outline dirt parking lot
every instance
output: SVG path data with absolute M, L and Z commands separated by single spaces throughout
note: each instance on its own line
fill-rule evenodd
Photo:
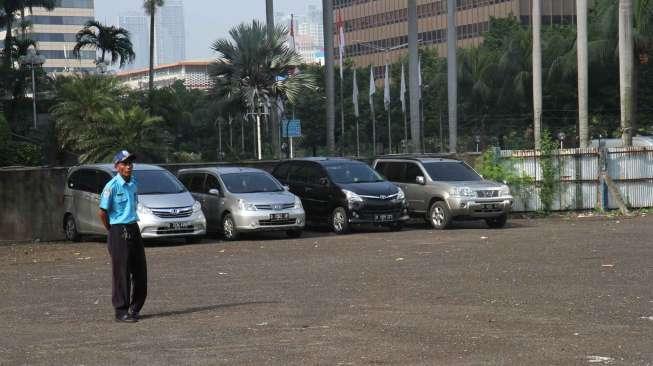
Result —
M 200 244 L 188 245 L 179 242 L 149 243 L 146 250 L 149 269 L 149 294 L 141 323 L 117 324 L 112 319 L 109 258 L 101 238 L 91 242 L 0 245 L 0 365 L 10 365 L 514 365 L 653 365 L 653 216 L 631 218 L 514 219 L 505 230 L 490 230 L 480 223 L 464 223 L 451 230 L 437 233 L 418 223 L 399 233 L 378 229 L 339 237 L 324 231 L 308 231 L 301 239 L 288 239 L 281 235 L 247 237 L 238 243 L 207 239 Z

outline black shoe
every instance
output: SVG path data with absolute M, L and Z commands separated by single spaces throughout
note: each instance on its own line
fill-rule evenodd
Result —
M 137 322 L 138 320 L 130 315 L 128 314 L 120 314 L 115 317 L 116 322 L 133 323 Z
M 132 312 L 130 315 L 133 319 L 137 321 L 141 320 L 141 316 L 140 316 L 139 312 Z

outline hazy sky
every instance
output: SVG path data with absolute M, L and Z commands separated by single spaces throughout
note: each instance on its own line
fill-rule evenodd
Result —
M 186 59 L 204 59 L 214 57 L 209 48 L 214 40 L 228 36 L 228 29 L 244 21 L 250 21 L 255 18 L 265 21 L 265 0 L 183 0 L 185 16 L 186 36 Z M 143 0 L 95 0 L 95 18 L 104 23 L 117 24 L 117 18 L 120 13 L 132 11 L 141 11 Z M 280 11 L 287 13 L 304 14 L 309 4 L 321 4 L 320 0 L 274 0 L 274 12 Z

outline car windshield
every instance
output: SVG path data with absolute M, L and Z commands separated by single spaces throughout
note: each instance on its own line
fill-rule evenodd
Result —
M 326 169 L 331 180 L 336 183 L 346 184 L 355 183 L 362 183 L 379 182 L 384 180 L 378 173 L 365 164 L 359 163 L 342 163 L 335 165 L 327 165 Z
M 248 172 L 244 173 L 233 173 L 221 174 L 221 178 L 227 190 L 233 193 L 248 193 L 271 192 L 276 192 L 283 191 L 283 187 L 279 183 L 266 173 L 258 172 Z
M 134 170 L 133 174 L 138 183 L 138 194 L 141 195 L 168 194 L 173 194 L 185 192 L 186 188 L 169 172 L 165 170 Z
M 460 162 L 434 162 L 423 164 L 431 179 L 435 181 L 478 181 L 482 179 L 477 173 L 466 165 Z

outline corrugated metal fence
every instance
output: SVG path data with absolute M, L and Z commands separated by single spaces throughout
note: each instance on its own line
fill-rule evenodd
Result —
M 603 150 L 604 162 L 601 156 L 603 151 L 597 148 L 577 149 L 563 149 L 554 152 L 553 159 L 554 166 L 559 178 L 552 210 L 586 210 L 600 207 L 617 208 L 613 198 L 604 192 L 603 185 L 599 178 L 603 167 L 619 188 L 626 205 L 633 208 L 653 207 L 653 147 L 623 147 L 621 148 L 608 148 Z M 519 175 L 532 177 L 535 182 L 532 186 L 512 190 L 516 200 L 513 211 L 538 211 L 543 209 L 539 193 L 543 178 L 540 164 L 541 160 L 540 152 L 532 150 L 506 150 L 500 152 L 500 161 Z

